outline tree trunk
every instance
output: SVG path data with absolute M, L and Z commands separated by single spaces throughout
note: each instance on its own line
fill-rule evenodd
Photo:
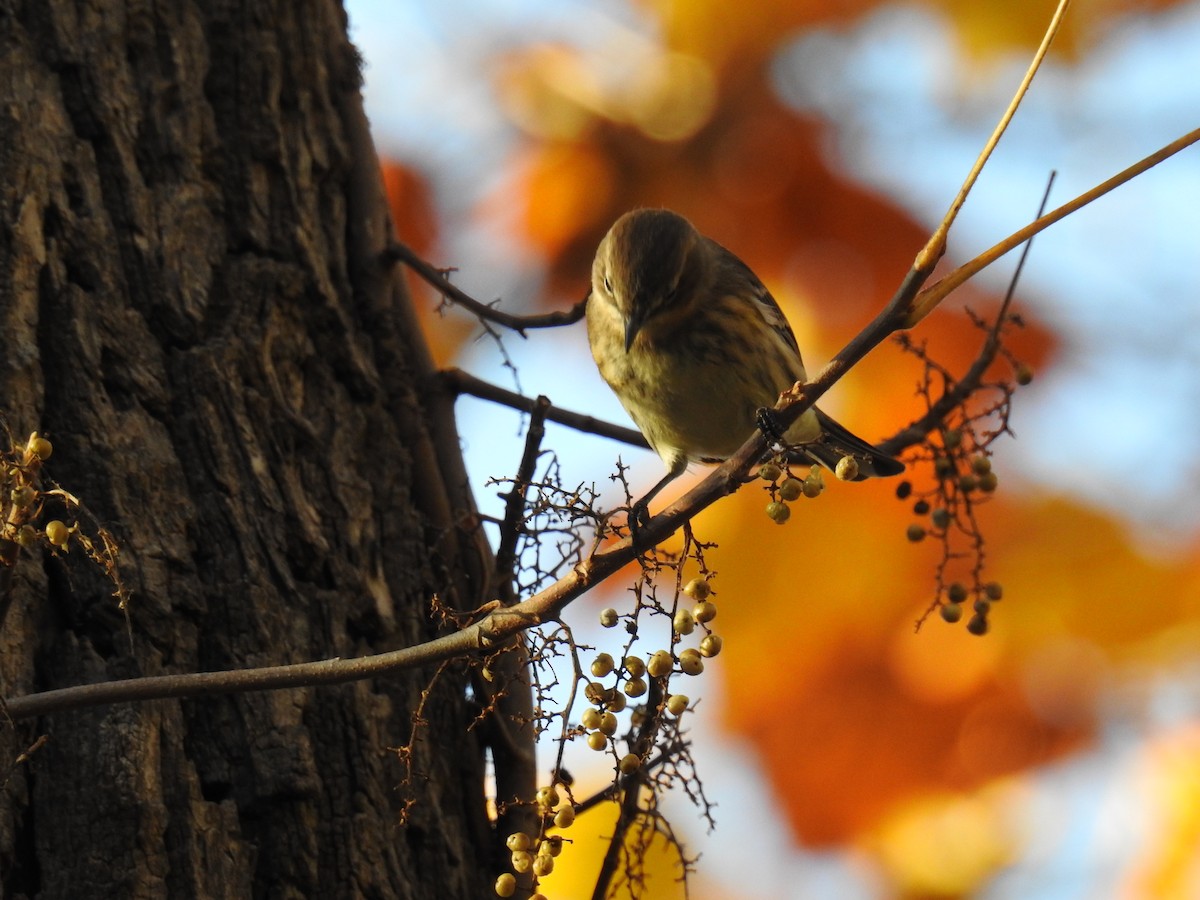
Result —
M 428 612 L 435 594 L 451 605 L 476 605 L 491 565 L 484 550 L 455 524 L 469 508 L 451 426 L 420 389 L 431 367 L 402 287 L 378 262 L 390 228 L 360 101 L 358 60 L 336 0 L 156 2 L 145 0 L 0 0 L 0 409 L 18 438 L 37 429 L 55 444 L 46 471 L 117 535 L 130 603 L 128 626 L 104 577 L 79 552 L 24 554 L 0 637 L 0 677 L 5 696 L 137 675 L 216 670 L 361 655 L 420 642 L 436 633 Z M 5 897 L 484 897 L 495 874 L 483 794 L 483 748 L 467 727 L 474 716 L 462 666 L 442 671 L 425 706 L 410 788 L 394 749 L 408 743 L 413 714 L 433 672 L 344 686 L 116 706 L 54 715 L 0 729 L 0 883 Z M 43 733 L 49 740 L 24 764 L 7 767 Z

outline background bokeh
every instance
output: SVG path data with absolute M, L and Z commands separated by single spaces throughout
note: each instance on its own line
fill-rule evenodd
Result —
M 834 485 L 779 529 L 762 516 L 763 495 L 750 488 L 711 509 L 696 525 L 711 550 L 725 651 L 690 688 L 695 756 L 719 825 L 711 836 L 685 797 L 669 801 L 673 826 L 702 857 L 690 896 L 703 898 L 912 897 L 1200 897 L 1200 188 L 1200 154 L 1195 147 L 1037 238 L 1018 291 L 1018 309 L 1029 325 L 1009 345 L 1038 374 L 1017 396 L 1010 438 L 995 445 L 1000 491 L 981 511 L 989 574 L 1006 589 L 983 639 L 935 619 L 913 630 L 932 596 L 936 548 L 904 540 L 913 513 L 888 484 Z M 1045 2 L 816 3 L 606 2 L 599 0 L 347 0 L 353 37 L 366 57 L 367 101 L 402 236 L 476 297 L 527 313 L 569 306 L 584 295 L 594 246 L 619 213 L 640 205 L 669 205 L 746 259 L 773 289 L 815 370 L 883 304 L 946 207 L 1021 75 L 1053 6 Z M 1033 217 L 1051 169 L 1059 172 L 1051 205 L 1064 201 L 1200 123 L 1200 4 L 1111 2 L 1076 4 L 1048 62 L 952 233 L 949 263 L 963 262 Z M 593 368 L 582 326 L 496 342 L 414 283 L 438 361 L 571 409 L 628 422 Z M 886 345 L 842 381 L 821 405 L 865 437 L 884 438 L 919 412 L 913 359 Z M 457 406 L 469 465 L 484 511 L 501 509 L 489 478 L 512 474 L 521 451 L 520 416 L 464 397 Z M 550 426 L 565 483 L 594 483 L 612 504 L 621 499 L 608 480 L 620 455 L 642 489 L 662 474 L 654 455 Z M 1006 259 L 919 328 L 939 360 L 961 372 L 980 340 L 961 309 L 992 310 L 1013 269 Z M 607 823 L 582 820 L 547 889 L 552 898 L 588 897 Z M 593 625 L 600 606 L 630 604 L 626 578 L 568 612 L 581 638 L 599 645 L 612 638 Z M 597 785 L 610 776 L 600 755 L 572 751 L 570 768 Z M 664 857 L 652 897 L 683 896 Z

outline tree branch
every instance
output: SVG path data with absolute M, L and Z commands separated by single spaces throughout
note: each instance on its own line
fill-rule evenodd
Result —
M 503 312 L 492 305 L 483 303 L 473 298 L 457 287 L 445 277 L 445 270 L 440 270 L 419 257 L 411 248 L 400 242 L 392 242 L 383 253 L 383 260 L 389 263 L 402 262 L 445 297 L 480 318 L 508 328 L 525 337 L 526 330 L 571 325 L 584 317 L 587 301 L 586 297 L 567 310 L 536 315 L 520 316 Z
M 438 373 L 448 390 L 457 395 L 466 394 L 497 403 L 523 412 L 534 414 L 538 400 L 499 387 L 453 367 Z M 610 423 L 591 416 L 551 406 L 545 410 L 545 418 L 584 433 L 593 434 L 645 449 L 651 448 L 639 431 Z

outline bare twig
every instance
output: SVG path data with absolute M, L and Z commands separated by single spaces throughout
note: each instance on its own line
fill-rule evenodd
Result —
M 1070 0 L 1060 0 L 1038 48 L 1016 92 L 979 155 L 941 223 L 917 257 L 913 268 L 921 270 L 931 269 L 944 253 L 949 230 L 957 216 L 983 168 L 1006 129 L 1028 90 L 1048 51 L 1050 46 L 1060 27 Z
M 443 270 L 438 269 L 419 257 L 410 247 L 398 242 L 392 242 L 384 252 L 384 261 L 389 262 L 402 261 L 418 275 L 447 298 L 482 319 L 509 328 L 524 337 L 526 330 L 564 326 L 572 324 L 582 319 L 586 308 L 586 297 L 567 310 L 537 315 L 521 316 L 506 313 L 489 304 L 482 303 L 464 292 L 447 279 Z
M 454 368 L 441 371 L 438 376 L 453 394 L 466 394 L 497 403 L 524 412 L 533 413 L 538 400 L 498 387 L 458 369 Z M 639 431 L 610 423 L 588 415 L 550 406 L 545 411 L 545 418 L 581 432 L 593 434 L 649 450 L 649 445 Z
M 890 455 L 897 455 L 905 449 L 922 441 L 928 433 L 942 423 L 948 414 L 966 401 L 979 387 L 986 371 L 994 360 L 1001 346 L 1001 335 L 1014 294 L 1017 282 L 1032 246 L 1032 237 L 1024 247 L 993 325 L 988 331 L 979 355 L 964 375 L 953 383 L 929 408 L 925 414 L 892 437 L 880 443 L 878 448 Z M 1043 214 L 1057 173 L 1051 172 L 1038 212 L 1039 217 Z

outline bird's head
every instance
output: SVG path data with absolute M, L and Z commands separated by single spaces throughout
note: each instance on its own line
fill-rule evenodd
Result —
M 699 294 L 710 267 L 703 238 L 686 218 L 665 209 L 639 209 L 627 213 L 617 220 L 601 243 L 593 265 L 593 292 L 614 304 L 625 322 L 625 350 L 629 351 L 639 333 L 657 334 L 672 328 L 686 317 Z

